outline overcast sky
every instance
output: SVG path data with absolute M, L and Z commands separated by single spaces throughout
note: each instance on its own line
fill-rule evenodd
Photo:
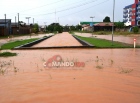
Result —
M 81 21 L 91 21 L 91 20 L 90 16 L 94 16 L 96 17 L 92 20 L 99 22 L 103 21 L 103 20 L 105 16 L 109 16 L 111 19 L 112 22 L 112 16 L 113 2 L 114 0 L 0 0 L 0 19 L 4 19 L 4 14 L 7 14 L 7 19 L 12 19 L 12 22 L 15 22 L 15 15 L 17 18 L 17 13 L 21 14 L 20 15 L 20 21 L 24 21 L 24 22 L 28 23 L 27 19 L 24 18 L 27 17 L 31 17 L 30 22 L 31 24 L 33 21 L 33 17 L 36 23 L 43 25 L 45 24 L 45 21 L 47 25 L 54 22 L 58 22 L 58 20 L 61 25 L 67 25 L 65 24 L 71 25 L 75 25 L 79 23 Z M 126 6 L 134 3 L 134 0 L 115 0 L 116 1 L 115 16 L 115 21 L 122 21 L 123 19 L 123 8 Z

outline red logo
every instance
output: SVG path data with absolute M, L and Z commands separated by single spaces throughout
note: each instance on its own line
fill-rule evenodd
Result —
M 51 58 L 47 60 L 49 61 L 43 63 L 44 68 L 45 67 L 50 67 L 48 68 L 55 67 L 84 67 L 85 65 L 85 63 L 83 62 L 75 62 L 65 61 L 67 62 L 63 61 L 63 60 L 61 56 L 60 55 L 56 55 Z

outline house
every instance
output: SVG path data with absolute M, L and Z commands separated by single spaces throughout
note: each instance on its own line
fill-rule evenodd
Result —
M 26 23 L 22 22 L 19 24 L 19 28 L 18 25 L 18 23 L 11 23 L 11 29 L 12 27 L 11 34 L 30 34 L 31 33 L 32 25 L 26 25 Z
M 113 23 L 109 22 L 102 22 L 100 23 L 94 24 L 94 31 L 112 31 L 112 29 Z M 115 27 L 114 28 L 115 30 Z
M 11 19 L 0 19 L 0 36 L 7 35 L 11 34 Z
M 108 31 L 111 31 L 112 29 L 113 23 L 109 22 L 80 22 L 81 27 L 82 25 L 82 30 L 90 31 L 94 30 L 92 31 L 106 31 L 104 30 Z
M 91 31 L 95 28 L 93 28 L 95 24 L 99 23 L 101 22 L 91 22 L 83 21 L 78 24 L 82 26 L 82 28 L 83 32 L 84 30 L 87 31 Z
M 88 25 L 82 25 L 82 31 L 92 31 L 92 27 L 91 26 L 87 24 Z

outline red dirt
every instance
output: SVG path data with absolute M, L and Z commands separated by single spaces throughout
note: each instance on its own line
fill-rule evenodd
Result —
M 10 60 L 14 61 L 14 65 L 13 64 L 8 68 L 8 72 L 5 73 L 5 75 L 0 75 L 0 82 L 1 80 L 0 89 L 0 103 L 140 103 L 140 64 L 139 66 L 140 60 L 140 49 L 66 49 L 56 50 L 50 49 L 52 50 L 35 50 L 27 51 L 29 50 L 21 51 L 11 51 L 19 53 L 17 57 L 0 58 L 1 63 L 3 61 L 9 62 Z M 46 68 L 43 67 L 43 62 L 54 56 L 55 55 L 61 55 L 64 61 L 73 61 L 85 62 L 85 67 L 78 68 L 76 67 Z M 18 68 L 20 70 L 16 73 L 12 72 L 14 67 Z

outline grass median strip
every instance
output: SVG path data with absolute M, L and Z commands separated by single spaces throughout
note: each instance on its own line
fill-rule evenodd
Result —
M 95 48 L 133 48 L 133 45 L 119 42 L 114 41 L 112 46 L 112 41 L 108 40 L 95 38 L 83 37 L 75 35 L 77 37 L 80 39 L 85 41 L 95 46 Z
M 6 52 L 2 52 L 4 53 L 0 53 L 0 57 L 5 57 L 14 56 L 18 55 L 16 53 Z
M 1 49 L 13 49 L 13 48 L 27 43 L 37 40 L 39 38 L 32 38 L 34 39 L 21 40 L 16 41 L 7 43 L 1 46 Z

